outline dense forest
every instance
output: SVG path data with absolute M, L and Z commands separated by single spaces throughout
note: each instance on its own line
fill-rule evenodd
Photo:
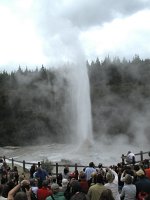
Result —
M 7 73 L 6 71 L 0 72 L 0 145 L 17 145 L 38 144 L 45 138 L 49 142 L 69 142 L 71 137 L 70 133 L 71 131 L 69 115 L 67 115 L 68 80 L 62 75 L 67 73 L 67 68 L 47 68 L 42 65 L 40 69 L 32 70 L 22 70 L 20 66 L 16 72 Z M 150 141 L 150 123 L 150 114 L 149 110 L 150 106 L 150 59 L 141 60 L 139 56 L 135 55 L 131 61 L 124 59 L 115 58 L 112 60 L 107 56 L 102 62 L 98 58 L 90 63 L 86 62 L 90 84 L 91 103 L 93 126 L 93 133 L 95 138 L 105 135 L 110 136 L 123 135 L 128 136 L 129 142 L 133 142 L 136 138 L 137 135 L 142 134 L 146 139 Z

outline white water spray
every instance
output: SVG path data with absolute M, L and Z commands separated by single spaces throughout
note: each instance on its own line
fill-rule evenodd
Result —
M 70 107 L 71 123 L 72 137 L 72 141 L 76 141 L 79 144 L 91 145 L 93 142 L 92 126 L 91 107 L 90 93 L 89 80 L 86 66 L 84 65 L 77 65 L 71 67 L 68 75 L 69 87 L 69 97 Z

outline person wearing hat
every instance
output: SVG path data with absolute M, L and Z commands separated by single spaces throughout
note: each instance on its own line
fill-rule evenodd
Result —
M 136 188 L 137 192 L 136 193 L 136 197 L 139 198 L 139 196 L 143 195 L 142 194 L 146 195 L 150 194 L 150 180 L 145 176 L 145 172 L 141 169 L 139 169 L 136 173 L 137 177 L 137 181 L 135 183 Z
M 64 196 L 64 192 L 60 192 L 60 189 L 58 184 L 57 183 L 53 183 L 51 186 L 51 187 L 53 194 L 52 195 L 47 197 L 46 200 L 66 200 Z
M 119 186 L 118 185 L 118 177 L 117 173 L 113 170 L 109 168 L 107 168 L 106 178 L 107 182 L 104 186 L 112 191 L 113 196 L 115 200 L 120 200 L 120 196 L 118 190 Z

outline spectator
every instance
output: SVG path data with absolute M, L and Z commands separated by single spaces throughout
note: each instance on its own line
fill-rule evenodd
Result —
M 48 180 L 44 180 L 42 184 L 42 188 L 39 188 L 37 191 L 37 196 L 38 200 L 45 200 L 48 196 L 52 195 L 52 190 L 49 189 L 48 185 L 48 183 L 49 185 Z
M 112 191 L 109 189 L 107 189 L 103 191 L 101 195 L 99 200 L 115 200 L 113 196 Z
M 92 173 L 96 173 L 96 169 L 94 168 L 95 166 L 93 162 L 90 162 L 88 167 L 86 167 L 85 171 L 86 179 L 88 182 L 90 187 L 90 183 L 91 175 Z
M 82 171 L 79 173 L 79 182 L 81 187 L 81 191 L 86 194 L 87 194 L 89 187 L 88 182 L 87 182 L 85 173 Z
M 92 185 L 89 189 L 88 194 L 87 194 L 90 200 L 99 200 L 102 192 L 106 189 L 107 189 L 103 184 L 104 181 L 103 178 L 102 174 L 97 174 L 96 184 Z
M 3 188 L 2 195 L 3 197 L 7 198 L 9 191 L 15 187 L 15 183 L 11 180 L 9 181 L 5 184 Z
M 30 184 L 32 191 L 35 195 L 37 198 L 37 192 L 39 188 L 38 187 L 38 180 L 36 179 L 30 179 Z
M 17 185 L 19 180 L 19 176 L 17 166 L 14 166 L 12 170 L 9 171 L 9 179 L 15 181 L 13 182 Z
M 131 166 L 126 166 L 124 171 L 122 172 L 121 176 L 121 180 L 123 183 L 125 179 L 125 175 L 128 174 L 132 176 L 134 182 L 135 177 L 135 173 L 134 170 L 131 169 Z
M 103 168 L 103 166 L 100 162 L 98 165 L 98 168 L 96 169 L 97 173 L 101 173 L 103 176 L 104 178 L 105 176 L 105 172 Z
M 144 171 L 141 169 L 139 169 L 136 173 L 137 177 L 138 177 L 136 182 L 135 183 L 137 192 L 136 193 L 136 197 L 139 198 L 144 194 L 144 196 L 146 196 L 150 194 L 150 181 L 145 175 Z
M 65 178 L 65 179 L 69 179 L 69 168 L 70 167 L 66 166 L 63 171 L 62 175 L 62 179 Z
M 8 172 L 4 171 L 3 170 L 1 180 L 1 184 L 3 184 L 3 185 L 7 183 L 8 180 L 7 173 Z
M 60 191 L 65 192 L 67 188 L 67 186 L 69 182 L 67 179 L 62 179 L 62 188 L 61 186 Z
M 62 184 L 62 174 L 60 172 L 57 177 L 57 182 L 60 187 Z
M 42 186 L 43 181 L 47 179 L 48 177 L 48 173 L 45 171 L 47 170 L 45 170 L 40 167 L 38 167 L 37 170 L 36 174 L 35 172 L 35 177 L 38 181 L 38 187 L 41 188 Z
M 8 198 L 6 199 L 11 200 L 31 200 L 31 189 L 29 189 L 29 181 L 25 180 L 24 179 L 21 183 L 21 184 L 16 185 L 13 189 L 10 190 L 8 194 Z M 22 189 L 22 191 L 19 190 Z
M 106 180 L 109 182 L 105 184 L 105 187 L 111 190 L 114 198 L 116 200 L 120 200 L 120 196 L 118 190 L 119 186 L 118 185 L 118 177 L 117 173 L 113 170 L 109 168 L 106 170 L 108 171 L 106 175 Z
M 149 178 L 150 181 L 150 171 L 149 160 L 145 160 L 144 163 L 144 169 L 146 177 Z
M 133 153 L 130 151 L 128 151 L 126 158 L 127 165 L 128 164 L 135 164 L 135 157 L 134 153 Z
M 2 196 L 3 189 L 3 185 L 0 185 L 0 200 L 6 200 L 8 199 Z
M 121 199 L 123 198 L 125 200 L 130 200 L 128 199 L 132 200 L 135 200 L 136 198 L 136 186 L 133 184 L 132 183 L 133 179 L 131 175 L 127 174 L 125 176 L 125 184 L 122 189 L 120 197 L 121 197 Z
M 51 187 L 53 194 L 53 195 L 47 197 L 46 200 L 55 200 L 53 199 L 58 200 L 66 200 L 64 196 L 64 193 L 59 191 L 59 185 L 55 183 L 54 182 L 51 186 Z
M 31 200 L 31 198 L 27 196 L 28 195 L 24 192 L 17 192 L 14 198 L 14 200 Z M 9 199 L 8 198 L 8 200 L 9 200 Z
M 82 200 L 86 200 L 86 194 L 81 191 L 81 187 L 79 182 L 76 180 L 72 182 L 72 190 L 71 199 L 69 200 L 77 200 L 81 199 Z
M 35 178 L 33 176 L 36 171 L 37 167 L 36 164 L 33 164 L 30 169 L 30 178 Z

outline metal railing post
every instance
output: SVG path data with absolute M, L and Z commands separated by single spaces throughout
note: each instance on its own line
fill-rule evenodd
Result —
M 125 163 L 125 158 L 124 160 L 125 157 L 123 153 L 121 159 L 122 157 L 122 165 L 126 164 Z
M 12 169 L 14 166 L 14 159 L 12 157 Z
M 58 163 L 56 163 L 56 180 L 58 176 Z
M 23 170 L 25 173 L 25 160 L 23 160 Z
M 42 166 L 41 165 L 40 161 L 39 163 L 38 161 L 38 167 Z
M 143 151 L 140 151 L 141 162 L 142 160 L 143 162 Z

